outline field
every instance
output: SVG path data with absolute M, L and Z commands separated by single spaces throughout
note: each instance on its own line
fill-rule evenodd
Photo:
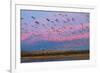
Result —
M 89 59 L 89 51 L 88 50 L 78 51 L 57 51 L 51 50 L 47 50 L 45 51 L 39 51 L 25 52 L 25 51 L 21 53 L 21 61 L 22 63 L 27 62 L 25 63 L 30 62 L 41 62 L 54 61 L 59 61 L 72 60 L 85 60 Z

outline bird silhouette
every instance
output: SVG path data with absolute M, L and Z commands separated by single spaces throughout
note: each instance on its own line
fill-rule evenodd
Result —
M 70 22 L 70 20 L 71 19 L 67 18 L 67 21 Z
M 39 24 L 39 22 L 37 21 L 34 22 L 37 24 Z
M 24 22 L 23 24 L 26 25 L 28 24 Z
M 21 20 L 25 19 L 21 17 Z
M 50 21 L 50 19 L 46 18 L 47 21 Z
M 33 17 L 32 15 L 32 19 L 35 19 L 34 15 Z
M 67 23 L 67 21 L 63 20 L 64 23 Z
M 59 20 L 57 19 L 54 21 L 59 22 Z
M 68 16 L 66 13 L 65 16 Z
M 75 21 L 74 17 L 73 19 L 72 17 L 72 21 Z

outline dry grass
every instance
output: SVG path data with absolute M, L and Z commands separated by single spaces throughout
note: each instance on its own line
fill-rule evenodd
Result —
M 49 59 L 50 61 L 50 59 L 53 60 L 64 60 L 62 59 L 69 60 L 80 60 L 89 59 L 89 51 L 45 51 L 41 52 L 37 51 L 39 52 L 33 52 L 29 54 L 30 53 L 23 53 L 22 52 L 21 57 L 24 62 L 29 60 L 30 61 L 31 61 L 34 60 L 32 61 L 39 60 L 37 61 L 41 60 L 39 61 L 45 60 L 45 61 Z

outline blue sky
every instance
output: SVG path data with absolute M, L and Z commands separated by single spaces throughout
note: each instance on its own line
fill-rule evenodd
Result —
M 27 10 L 21 10 L 21 49 L 24 50 L 30 51 L 35 50 L 45 49 L 46 50 L 50 49 L 55 50 L 85 50 L 89 49 L 89 13 L 72 12 L 66 12 L 46 11 Z M 81 45 L 78 45 L 79 44 Z

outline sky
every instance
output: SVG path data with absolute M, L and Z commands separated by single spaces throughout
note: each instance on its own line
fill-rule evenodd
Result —
M 33 10 L 21 10 L 20 13 L 21 17 L 20 15 L 21 35 L 21 50 L 25 50 L 29 51 L 40 50 L 44 49 L 45 50 L 88 50 L 89 48 L 89 13 L 77 12 L 72 12 L 56 11 L 49 11 Z

